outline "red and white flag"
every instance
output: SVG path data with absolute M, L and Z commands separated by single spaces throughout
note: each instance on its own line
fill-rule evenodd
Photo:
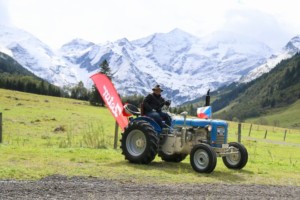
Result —
M 121 128 L 123 130 L 128 124 L 128 119 L 127 117 L 123 115 L 122 110 L 123 112 L 123 105 L 121 100 L 114 86 L 107 76 L 104 74 L 99 73 L 95 74 L 90 77 L 93 81 L 96 86 L 96 87 L 105 103 Z
M 204 106 L 206 107 L 201 107 L 197 108 L 197 117 L 199 118 L 206 119 L 210 119 L 212 116 L 212 111 L 211 106 Z

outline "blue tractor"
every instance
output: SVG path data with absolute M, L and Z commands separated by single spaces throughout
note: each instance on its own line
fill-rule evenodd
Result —
M 247 150 L 241 143 L 233 142 L 227 143 L 228 133 L 228 123 L 224 121 L 211 119 L 187 118 L 187 112 L 183 112 L 180 116 L 170 114 L 172 121 L 171 127 L 162 128 L 152 119 L 142 115 L 138 108 L 130 104 L 124 106 L 125 111 L 135 116 L 129 118 L 129 123 L 122 134 L 121 143 L 122 153 L 129 162 L 141 164 L 148 164 L 154 160 L 157 154 L 163 160 L 167 162 L 180 162 L 186 158 L 190 153 L 190 164 L 195 171 L 201 173 L 210 173 L 215 169 L 217 161 L 217 157 L 222 157 L 223 162 L 227 168 L 234 169 L 241 169 L 247 164 L 248 158 Z M 210 98 L 208 90 L 206 98 L 206 106 L 209 106 Z

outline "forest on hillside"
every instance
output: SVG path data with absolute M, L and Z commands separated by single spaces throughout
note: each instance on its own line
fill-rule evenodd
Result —
M 247 118 L 258 117 L 273 109 L 287 106 L 297 101 L 300 97 L 300 55 L 298 52 L 296 55 L 289 59 L 281 61 L 279 64 L 268 73 L 264 74 L 257 79 L 245 84 L 239 84 L 231 90 L 231 91 L 218 96 L 212 104 L 214 112 L 217 112 L 215 116 L 227 120 L 238 120 L 242 121 Z

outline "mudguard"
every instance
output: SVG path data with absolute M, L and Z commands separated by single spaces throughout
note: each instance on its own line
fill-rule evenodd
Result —
M 141 120 L 148 122 L 151 126 L 153 126 L 154 129 L 158 135 L 162 132 L 162 129 L 161 128 L 152 118 L 144 116 L 140 116 L 142 117 L 138 117 L 131 120 L 130 122 L 134 121 Z

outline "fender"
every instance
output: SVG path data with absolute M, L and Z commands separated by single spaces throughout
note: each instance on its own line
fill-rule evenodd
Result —
M 142 116 L 140 117 L 138 117 L 132 120 L 132 121 L 143 120 L 147 122 L 152 126 L 153 126 L 154 129 L 158 135 L 162 132 L 162 128 L 152 119 L 148 117 Z

